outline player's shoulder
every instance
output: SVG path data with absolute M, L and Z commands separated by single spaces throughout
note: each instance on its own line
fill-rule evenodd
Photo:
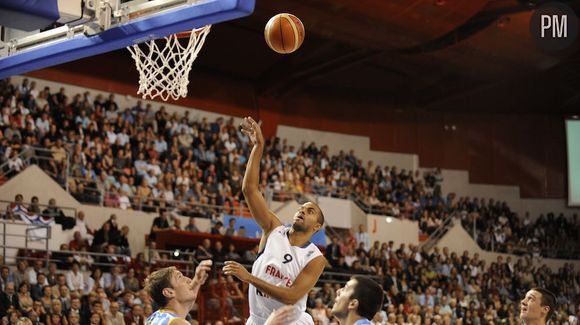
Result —
M 291 228 L 282 224 L 281 224 L 272 229 L 272 230 L 270 233 L 270 235 L 274 234 L 277 236 L 286 236 L 287 233 L 290 229 Z
M 297 253 L 298 253 L 304 257 L 305 259 L 309 261 L 323 255 L 319 248 L 314 244 L 314 243 L 310 242 L 308 244 L 300 248 Z
M 191 325 L 186 319 L 182 318 L 174 318 L 166 325 Z

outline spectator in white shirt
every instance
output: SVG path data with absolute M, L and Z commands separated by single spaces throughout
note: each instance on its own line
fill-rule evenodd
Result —
M 107 320 L 107 324 L 110 325 L 125 325 L 125 322 L 123 314 L 119 311 L 120 307 L 119 308 L 119 303 L 115 301 L 114 301 L 110 304 L 109 309 L 105 314 L 105 316 Z
M 357 242 L 357 246 L 361 244 L 359 243 L 364 243 L 364 249 L 368 252 L 370 248 L 370 238 L 367 232 L 365 232 L 364 224 L 360 224 L 359 227 L 359 232 L 356 233 L 355 236 Z
M 36 126 L 40 132 L 40 133 L 44 135 L 45 133 L 49 132 L 50 128 L 50 123 L 49 118 L 47 113 L 43 113 L 41 116 L 36 119 Z
M 111 269 L 111 273 L 105 273 L 103 276 L 103 285 L 105 289 L 108 294 L 116 297 L 120 296 L 125 289 L 119 266 L 115 266 Z
M 94 231 L 89 228 L 89 227 L 84 220 L 85 219 L 85 215 L 83 211 L 79 211 L 77 214 L 76 223 L 76 228 L 77 226 L 82 238 L 88 240 L 90 245 L 92 243 L 93 235 Z
M 71 291 L 75 291 L 82 292 L 85 283 L 83 275 L 81 271 L 80 270 L 80 265 L 78 262 L 74 261 L 72 264 L 72 268 L 66 273 L 66 277 L 67 285 Z

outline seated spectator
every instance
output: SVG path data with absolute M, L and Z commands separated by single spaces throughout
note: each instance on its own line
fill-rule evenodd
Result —
M 128 257 L 117 256 L 117 249 L 115 245 L 110 244 L 106 246 L 106 251 L 105 249 L 106 256 L 100 256 L 97 260 L 103 273 L 107 273 L 111 271 L 111 270 L 115 265 L 124 263 L 128 262 Z
M 101 252 L 106 247 L 109 245 L 113 245 L 118 240 L 114 236 L 111 230 L 111 225 L 109 222 L 105 222 L 99 230 L 95 234 L 92 245 L 92 250 L 97 252 Z
M 231 260 L 241 262 L 242 259 L 240 255 L 236 250 L 235 244 L 231 243 L 228 246 L 228 250 L 224 258 L 226 260 Z
M 18 291 L 18 295 L 19 311 L 24 314 L 27 314 L 32 311 L 33 305 L 33 300 L 31 297 L 30 292 L 30 288 L 27 282 L 22 282 L 24 283 L 21 283 Z
M 79 292 L 83 293 L 85 283 L 84 276 L 80 269 L 80 265 L 77 261 L 73 261 L 71 269 L 66 273 L 66 281 L 69 289 L 73 291 Z
M 211 253 L 213 256 L 213 260 L 218 262 L 222 262 L 226 260 L 225 259 L 226 252 L 223 247 L 223 245 L 221 241 L 218 240 L 214 242 L 214 246 L 212 248 Z
M 94 258 L 88 253 L 87 248 L 83 247 L 81 250 L 73 255 L 73 260 L 80 264 L 80 269 L 84 272 L 88 271 L 92 266 L 94 262 Z
M 29 213 L 35 214 L 39 214 L 41 213 L 39 203 L 39 201 L 38 197 L 34 196 L 31 199 L 30 205 L 28 209 Z
M 131 255 L 131 251 L 129 245 L 128 235 L 129 231 L 129 227 L 125 225 L 125 226 L 122 227 L 120 232 L 115 243 L 119 250 L 119 254 L 130 256 Z
M 155 241 L 151 241 L 146 249 L 145 254 L 144 252 L 145 262 L 151 265 L 156 265 L 159 261 L 161 258 L 159 253 L 157 250 Z
M 140 305 L 136 304 L 132 306 L 131 310 L 125 317 L 125 324 L 128 325 L 144 325 L 145 320 L 143 307 Z
M 83 211 L 78 211 L 77 216 L 75 222 L 76 227 L 80 230 L 81 238 L 89 241 L 89 243 L 92 241 L 94 232 L 86 223 L 84 219 L 85 219 L 85 215 Z
M 191 217 L 190 216 L 189 221 L 188 225 L 185 228 L 186 231 L 195 232 L 200 232 L 197 226 L 196 225 L 195 217 Z
M 28 264 L 26 260 L 19 260 L 17 263 L 17 269 L 12 273 L 12 277 L 15 287 L 16 288 L 20 288 L 20 286 L 23 282 L 28 280 L 28 276 L 27 272 Z
M 66 315 L 63 309 L 62 302 L 58 299 L 53 299 L 51 303 L 51 306 L 50 311 L 46 316 L 46 324 L 49 325 L 68 325 L 68 321 L 66 317 Z
M 201 261 L 207 259 L 212 259 L 213 257 L 211 245 L 211 241 L 209 239 L 205 238 L 202 242 L 202 244 L 198 246 L 196 250 L 195 249 L 194 257 L 197 261 Z
M 115 266 L 111 268 L 111 273 L 105 273 L 103 277 L 103 286 L 108 296 L 117 297 L 121 295 L 125 289 L 123 279 L 121 275 L 121 271 L 119 266 Z
M 73 237 L 73 241 L 72 239 L 69 243 L 69 249 L 73 251 L 79 251 L 84 248 L 85 250 L 89 248 L 89 244 L 88 240 L 84 239 L 83 238 L 80 231 L 75 231 Z
M 43 313 L 45 314 L 51 310 L 51 305 L 53 297 L 53 292 L 51 287 L 49 286 L 45 286 L 42 290 L 42 295 L 40 299 L 40 303 L 42 304 L 42 308 L 43 308 L 45 312 Z
M 217 221 L 213 227 L 211 227 L 210 232 L 211 234 L 218 235 L 223 235 L 224 233 L 223 224 L 221 221 Z
M 224 235 L 227 236 L 236 236 L 238 235 L 236 230 L 235 227 L 236 219 L 232 217 L 233 218 L 230 218 L 228 222 L 228 226 L 225 231 Z
M 338 237 L 334 236 L 332 238 L 332 243 L 327 246 L 325 252 L 325 256 L 327 260 L 333 267 L 337 266 L 338 259 L 341 255 L 340 251 L 340 247 L 338 243 Z
M 153 241 L 157 238 L 155 236 L 157 232 L 165 229 L 169 229 L 170 227 L 168 219 L 168 212 L 162 212 L 159 216 L 154 219 L 149 237 L 149 240 Z
M 134 268 L 129 268 L 124 278 L 123 279 L 124 287 L 128 290 L 132 291 L 133 292 L 139 292 L 140 288 L 139 281 L 136 277 L 136 273 Z
M 125 322 L 123 314 L 119 311 L 119 306 L 118 302 L 114 301 L 110 304 L 109 309 L 105 314 L 105 316 L 107 321 L 107 325 L 125 325 Z
M 63 230 L 72 229 L 76 225 L 75 219 L 65 216 L 64 212 L 56 205 L 56 199 L 49 199 L 48 207 L 44 210 L 42 212 L 43 217 L 48 218 L 53 218 L 56 224 L 60 224 L 63 228 Z
M 42 297 L 43 293 L 43 287 L 48 286 L 48 282 L 44 273 L 40 272 L 38 272 L 36 277 L 37 277 L 35 284 L 32 285 L 30 289 L 30 293 L 33 300 L 36 301 L 40 299 Z
M 61 244 L 60 247 L 60 251 L 54 252 L 52 255 L 52 259 L 56 260 L 57 262 L 58 269 L 68 269 L 72 264 L 74 260 L 72 253 L 70 253 L 68 244 Z
M 256 260 L 258 252 L 259 246 L 257 245 L 250 250 L 248 250 L 244 253 L 243 258 L 243 260 L 247 262 L 252 263 Z

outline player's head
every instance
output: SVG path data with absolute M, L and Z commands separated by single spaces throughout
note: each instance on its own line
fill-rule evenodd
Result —
M 541 320 L 547 323 L 554 313 L 556 306 L 556 298 L 554 294 L 548 290 L 541 288 L 533 288 L 527 292 L 520 305 L 520 317 L 525 323 L 530 324 Z
M 166 307 L 173 299 L 179 303 L 187 303 L 195 300 L 196 296 L 194 292 L 191 288 L 192 279 L 185 276 L 174 267 L 166 267 L 158 270 L 152 273 L 146 278 L 145 287 L 150 296 L 159 308 Z
M 335 301 L 331 313 L 339 319 L 344 319 L 351 313 L 361 316 L 367 319 L 371 320 L 374 316 L 381 308 L 383 304 L 383 290 L 381 286 L 370 278 L 362 276 L 353 276 L 346 284 L 345 286 L 337 291 Z
M 307 202 L 300 206 L 300 207 L 296 213 L 295 212 L 292 228 L 293 226 L 294 231 L 306 232 L 310 232 L 314 233 L 318 231 L 324 224 L 324 216 L 322 211 L 318 205 L 312 202 Z

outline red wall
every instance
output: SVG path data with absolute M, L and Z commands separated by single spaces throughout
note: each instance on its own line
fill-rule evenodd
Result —
M 244 81 L 221 78 L 198 71 L 191 76 L 191 84 L 196 85 L 188 98 L 178 101 L 179 104 L 235 116 L 257 116 L 264 121 L 264 134 L 275 135 L 277 125 L 281 124 L 343 133 L 370 136 L 372 149 L 387 151 L 419 154 L 421 166 L 469 170 L 471 182 L 493 184 L 520 185 L 522 197 L 539 198 L 564 198 L 566 194 L 565 173 L 565 144 L 564 123 L 561 117 L 553 115 L 447 112 L 414 108 L 386 107 L 363 99 L 347 98 L 332 98 L 302 93 L 279 100 L 270 98 L 255 98 L 253 84 Z M 124 79 L 112 79 L 100 74 L 99 65 L 88 66 L 81 61 L 30 73 L 31 76 L 105 90 L 134 95 L 137 89 L 136 70 L 126 67 L 130 62 L 108 62 L 117 71 L 127 70 Z M 480 104 L 486 93 L 465 98 L 459 98 L 457 105 Z M 456 125 L 456 131 L 445 130 L 444 125 Z

